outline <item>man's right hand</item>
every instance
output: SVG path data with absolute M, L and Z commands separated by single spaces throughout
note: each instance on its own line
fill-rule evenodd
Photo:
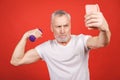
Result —
M 33 35 L 37 38 L 42 37 L 42 32 L 38 29 L 35 29 L 27 31 L 24 35 L 24 38 L 28 39 L 30 35 Z

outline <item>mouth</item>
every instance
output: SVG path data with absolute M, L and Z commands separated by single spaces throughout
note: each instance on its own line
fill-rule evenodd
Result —
M 62 38 L 66 38 L 66 35 L 61 35 L 58 37 Z

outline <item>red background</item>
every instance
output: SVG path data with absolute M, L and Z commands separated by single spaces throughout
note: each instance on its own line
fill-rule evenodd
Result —
M 85 4 L 93 4 L 98 3 L 100 7 L 101 10 L 109 23 L 112 34 L 111 41 L 109 45 L 107 47 L 94 50 L 91 51 L 90 56 L 89 62 L 90 74 L 91 80 L 120 80 L 120 51 L 119 47 L 120 43 L 120 35 L 119 37 L 120 23 L 119 19 L 120 17 L 120 13 L 119 9 L 120 5 L 120 1 L 118 0 L 0 0 L 0 80 L 49 80 L 49 76 L 45 62 L 41 61 L 32 64 L 15 67 L 10 64 L 10 59 L 13 51 L 16 45 L 24 33 L 27 31 L 38 27 L 42 29 L 44 33 L 42 38 L 37 40 L 36 42 L 32 43 L 29 40 L 26 47 L 26 50 L 33 48 L 37 45 L 49 39 L 53 39 L 53 35 L 50 29 L 50 17 L 52 12 L 59 9 L 65 10 L 71 14 L 72 18 L 72 34 L 78 34 L 82 33 L 86 34 L 97 35 L 99 31 L 90 31 L 85 27 L 84 22 L 85 8 Z

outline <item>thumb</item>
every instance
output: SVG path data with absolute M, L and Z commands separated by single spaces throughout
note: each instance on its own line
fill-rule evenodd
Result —
M 96 4 L 97 10 L 97 12 L 100 12 L 100 9 L 98 4 Z
M 88 30 L 93 30 L 93 28 L 89 28 L 88 26 Z

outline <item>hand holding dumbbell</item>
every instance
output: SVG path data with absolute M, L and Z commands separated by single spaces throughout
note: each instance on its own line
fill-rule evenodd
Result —
M 37 39 L 36 38 L 34 35 L 30 35 L 29 38 L 30 41 L 33 42 Z M 43 33 L 41 29 L 37 29 L 41 32 L 39 33 Z
M 32 42 L 33 42 L 38 38 L 42 36 L 42 30 L 40 29 L 32 29 L 34 30 L 30 30 L 25 33 L 23 37 L 30 40 Z

